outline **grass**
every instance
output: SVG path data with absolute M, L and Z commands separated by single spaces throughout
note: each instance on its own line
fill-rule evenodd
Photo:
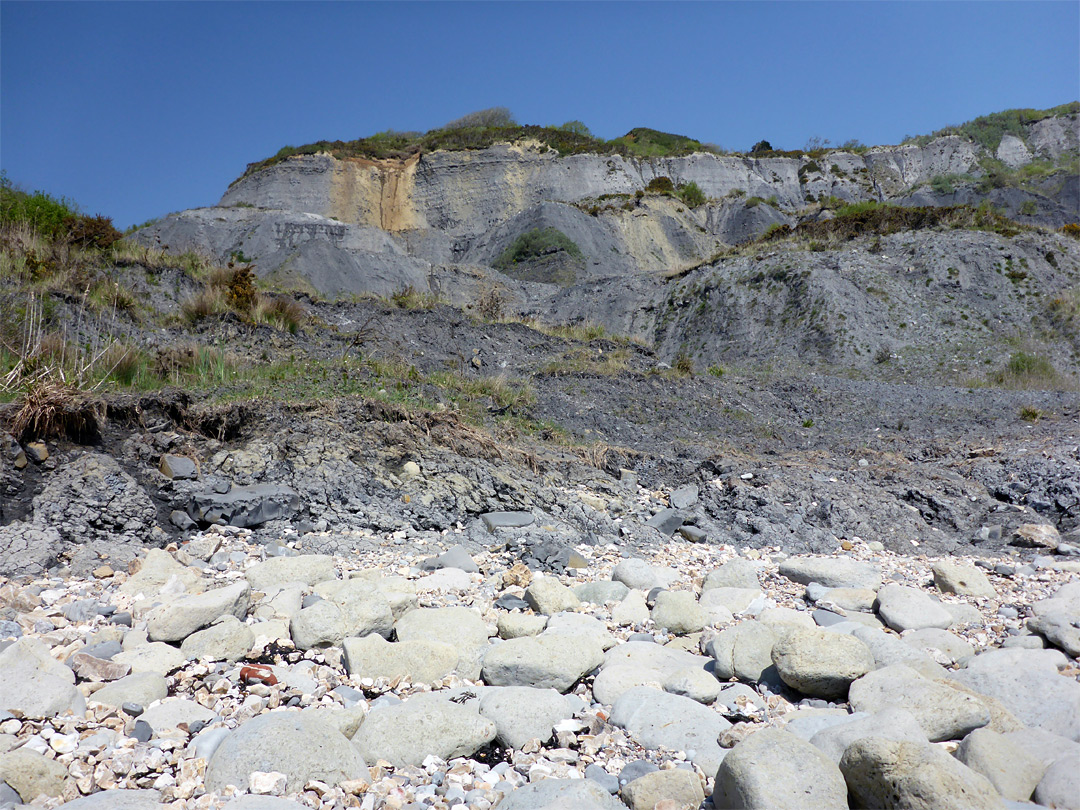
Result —
M 1047 306 L 1047 314 L 1050 321 L 1057 330 L 1075 339 L 1080 338 L 1080 284 L 1064 291 L 1050 300 Z
M 532 229 L 520 235 L 494 260 L 493 265 L 496 269 L 504 271 L 519 263 L 527 263 L 562 252 L 574 258 L 581 258 L 582 254 L 579 246 L 561 231 L 553 227 Z
M 626 347 L 608 351 L 599 351 L 584 347 L 577 347 L 565 353 L 559 358 L 544 365 L 537 373 L 543 376 L 565 376 L 570 375 L 596 377 L 614 376 L 630 370 L 630 351 Z
M 922 146 L 936 138 L 951 135 L 958 135 L 972 140 L 991 152 L 995 152 L 1005 134 L 1011 134 L 1021 138 L 1026 126 L 1046 118 L 1080 112 L 1080 102 L 1072 102 L 1061 106 L 1040 110 L 1027 108 L 1011 109 L 979 117 L 959 125 L 945 127 L 929 135 L 905 138 L 904 143 L 912 143 Z
M 1011 355 L 1003 368 L 989 376 L 991 383 L 1002 387 L 1022 389 L 1038 389 L 1051 388 L 1059 382 L 1059 376 L 1049 359 L 1042 356 L 1023 351 L 1017 351 Z

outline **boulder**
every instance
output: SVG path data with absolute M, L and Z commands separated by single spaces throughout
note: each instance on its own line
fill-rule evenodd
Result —
M 334 556 L 326 555 L 301 555 L 293 557 L 274 557 L 252 566 L 245 571 L 245 575 L 253 591 L 267 592 L 273 588 L 293 583 L 300 583 L 307 586 L 313 586 L 321 582 L 337 578 Z
M 575 595 L 583 602 L 588 602 L 593 604 L 602 605 L 608 602 L 621 602 L 629 592 L 629 588 L 621 582 L 610 580 L 606 581 L 602 580 L 578 584 L 572 588 Z
M 240 622 L 234 615 L 225 615 L 209 627 L 190 635 L 182 642 L 180 650 L 190 660 L 208 660 L 234 662 L 244 658 L 255 644 L 255 635 L 251 628 Z
M 110 789 L 75 799 L 62 805 L 67 810 L 158 810 L 162 807 L 160 791 L 145 789 L 134 790 L 128 789 Z
M 696 669 L 713 678 L 706 670 L 711 659 L 684 650 L 659 645 L 651 642 L 631 641 L 613 647 L 605 654 L 603 666 L 593 682 L 593 691 L 595 699 L 602 704 L 611 705 L 626 691 L 635 686 L 650 685 L 659 689 L 671 678 L 682 675 L 689 669 Z
M 974 565 L 953 560 L 939 560 L 933 564 L 932 568 L 935 584 L 941 592 L 975 597 L 994 598 L 998 595 L 984 572 Z
M 495 686 L 526 686 L 538 688 L 552 688 L 565 693 L 579 680 L 603 662 L 602 646 L 595 640 L 581 636 L 544 633 L 538 636 L 521 637 L 492 645 L 483 659 L 482 677 L 487 684 Z
M 759 587 L 749 588 L 718 586 L 703 591 L 698 604 L 710 612 L 720 606 L 735 615 L 743 613 L 749 610 L 751 606 L 764 599 L 764 595 Z
M 553 577 L 538 577 L 533 578 L 531 583 L 525 591 L 525 599 L 533 610 L 537 613 L 550 616 L 561 611 L 574 611 L 580 606 L 580 600 L 571 589 L 561 583 Z
M 559 722 L 573 716 L 573 710 L 567 698 L 554 689 L 536 689 L 529 687 L 500 687 L 486 690 L 480 700 L 479 713 L 496 724 L 496 739 L 501 746 L 519 749 L 531 740 L 537 739 L 546 744 L 553 736 L 553 727 Z
M 60 763 L 26 747 L 21 747 L 0 756 L 0 781 L 5 782 L 15 790 L 24 803 L 28 804 L 41 796 L 50 798 L 60 796 L 68 783 L 68 772 L 66 767 Z
M 850 744 L 865 737 L 879 737 L 892 740 L 901 740 L 922 743 L 928 742 L 925 731 L 912 713 L 901 707 L 888 707 L 872 714 L 857 712 L 845 721 L 824 728 L 816 733 L 810 738 L 810 742 L 836 763 L 839 762 L 844 752 Z
M 161 457 L 158 469 L 166 478 L 177 480 L 194 480 L 198 478 L 199 471 L 196 462 L 189 457 L 166 454 Z
M 919 589 L 901 585 L 896 583 L 889 583 L 878 590 L 877 610 L 883 621 L 891 628 L 899 633 L 906 631 L 932 627 L 943 629 L 950 627 L 954 622 L 952 614 L 941 604 Z
M 639 558 L 629 558 L 621 561 L 614 567 L 611 577 L 613 581 L 621 582 L 632 590 L 639 590 L 647 592 L 656 587 L 666 588 L 675 578 L 677 574 L 670 569 L 656 567 Z
M 975 654 L 974 647 L 964 639 L 948 631 L 937 628 L 926 628 L 905 634 L 902 639 L 904 643 L 924 652 L 942 665 L 952 665 L 965 658 Z
M 221 523 L 242 528 L 257 526 L 272 520 L 288 519 L 299 509 L 299 495 L 293 488 L 284 485 L 258 484 L 249 486 L 234 486 L 224 493 L 220 493 L 211 488 L 193 493 L 188 508 L 191 518 L 202 523 Z
M 728 680 L 733 677 L 743 681 L 755 683 L 761 680 L 765 671 L 774 666 L 772 660 L 772 650 L 776 640 L 776 635 L 768 626 L 756 621 L 745 621 L 739 624 L 721 631 L 709 644 L 707 650 L 716 662 L 715 667 L 716 677 L 721 680 Z
M 1049 524 L 1023 524 L 1016 529 L 1010 544 L 1016 546 L 1030 548 L 1053 550 L 1057 548 L 1060 542 L 1060 534 L 1054 526 Z
M 947 677 L 946 670 L 927 653 L 882 630 L 868 627 L 857 627 L 852 629 L 851 635 L 864 643 L 874 656 L 876 668 L 880 668 L 894 664 L 904 664 L 916 670 L 925 677 L 933 679 Z
M 693 593 L 685 591 L 662 591 L 657 594 L 651 616 L 655 625 L 677 635 L 683 635 L 701 631 L 709 622 L 709 617 L 705 610 L 699 605 Z
M 245 618 L 251 602 L 251 589 L 247 582 L 236 582 L 230 585 L 201 593 L 176 597 L 153 609 L 147 616 L 147 636 L 153 641 L 176 642 L 209 625 L 220 617 L 228 615 L 241 619 Z
M 874 669 L 874 659 L 869 649 L 856 638 L 817 629 L 796 629 L 782 635 L 772 648 L 771 657 L 780 677 L 788 686 L 805 695 L 835 700 L 846 698 L 851 682 Z
M 548 623 L 548 617 L 541 615 L 514 613 L 500 614 L 497 621 L 498 634 L 499 638 L 508 639 L 537 635 L 544 631 Z
M 160 549 L 149 549 L 139 570 L 118 588 L 120 594 L 137 598 L 140 594 L 147 599 L 158 597 L 164 590 L 172 594 L 187 592 L 192 593 L 200 592 L 205 588 L 206 582 L 198 571 L 181 564 L 174 559 L 171 554 Z
M 77 715 L 85 714 L 86 699 L 74 685 L 75 676 L 72 670 L 52 658 L 48 648 L 36 638 L 24 637 L 18 639 L 0 652 L 0 710 L 16 712 L 29 719 L 45 719 L 70 713 Z
M 779 573 L 790 580 L 805 585 L 814 581 L 828 588 L 844 587 L 849 588 L 866 588 L 877 591 L 881 584 L 881 575 L 876 566 L 847 557 L 797 556 L 780 562 Z
M 550 636 L 555 634 L 585 636 L 597 641 L 605 651 L 616 645 L 617 641 L 607 628 L 605 623 L 593 616 L 584 614 L 564 612 L 551 616 L 546 625 L 545 633 Z
M 187 661 L 187 656 L 178 649 L 163 642 L 154 642 L 145 644 L 117 654 L 112 660 L 116 663 L 129 665 L 132 674 L 143 673 L 156 673 L 162 675 L 166 675 L 184 665 Z
M 760 589 L 760 583 L 758 575 L 758 568 L 751 561 L 737 557 L 724 563 L 707 575 L 702 585 L 702 592 L 717 588 Z
M 1069 613 L 1062 611 L 1046 612 L 1028 619 L 1027 624 L 1028 629 L 1044 638 L 1051 644 L 1059 648 L 1074 658 L 1080 658 L 1080 611 Z
M 189 726 L 197 721 L 207 724 L 217 721 L 218 717 L 215 713 L 192 700 L 177 697 L 164 700 L 146 709 L 139 719 L 149 724 L 156 734 L 160 736 L 178 728 L 182 724 Z
M 713 674 L 700 667 L 690 667 L 674 672 L 663 679 L 662 687 L 666 692 L 687 697 L 703 704 L 710 704 L 715 701 L 721 689 L 721 685 Z
M 642 624 L 649 619 L 650 615 L 645 592 L 640 590 L 630 590 L 622 601 L 612 609 L 612 621 L 618 626 L 632 626 Z
M 698 810 L 705 797 L 700 778 L 691 771 L 679 768 L 659 770 L 634 779 L 621 788 L 620 795 L 631 810 L 653 810 L 662 802 L 667 802 L 662 806 L 667 810 Z
M 513 790 L 497 806 L 497 810 L 626 810 L 625 805 L 610 794 L 596 782 L 590 779 L 566 779 L 546 778 Z
M 980 728 L 973 731 L 964 738 L 955 752 L 956 758 L 974 771 L 984 776 L 1004 798 L 1015 801 L 1029 801 L 1046 768 L 1040 759 L 1025 750 L 1008 737 L 985 728 Z
M 59 554 L 63 547 L 63 541 L 57 529 L 20 520 L 15 520 L 8 524 L 0 526 L 0 576 L 18 579 L 25 577 L 36 577 L 45 573 L 56 561 Z
M 693 700 L 646 686 L 637 686 L 623 693 L 613 705 L 610 720 L 612 724 L 625 730 L 641 745 L 647 748 L 665 747 L 672 750 L 685 752 L 688 759 L 708 773 L 718 767 L 725 754 L 717 742 L 720 733 L 732 725 L 713 710 Z
M 1033 798 L 1037 804 L 1053 808 L 1064 808 L 1068 810 L 1080 810 L 1080 754 L 1071 752 L 1057 759 L 1044 773 L 1035 790 Z
M 410 611 L 396 621 L 395 630 L 398 642 L 422 639 L 450 644 L 458 650 L 457 674 L 461 677 L 475 680 L 481 672 L 481 662 L 488 647 L 489 629 L 477 611 L 465 607 L 454 606 L 442 608 L 421 608 Z
M 343 643 L 345 668 L 349 674 L 357 677 L 388 678 L 406 677 L 414 683 L 432 683 L 453 672 L 458 662 L 458 650 L 450 644 L 424 639 L 416 639 L 391 643 L 377 633 L 361 638 L 346 638 Z
M 478 713 L 476 709 L 431 695 L 415 697 L 405 702 L 371 710 L 352 740 L 367 761 L 383 759 L 400 768 L 420 765 L 426 757 L 433 755 L 445 760 L 461 756 L 469 756 L 494 739 L 497 732 L 496 724 Z
M 156 700 L 160 700 L 166 697 L 168 693 L 167 682 L 162 674 L 155 672 L 140 672 L 126 676 L 103 687 L 92 694 L 90 700 L 110 706 L 119 707 L 126 703 L 133 703 L 146 707 Z

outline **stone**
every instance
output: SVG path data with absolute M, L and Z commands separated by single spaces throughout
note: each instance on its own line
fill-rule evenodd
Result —
M 93 693 L 89 700 L 118 708 L 127 702 L 144 706 L 165 698 L 169 692 L 164 675 L 156 672 L 139 672 L 124 677 L 105 686 Z
M 322 706 L 313 706 L 302 711 L 333 727 L 346 738 L 351 739 L 362 724 L 366 716 L 365 708 L 357 704 L 350 708 L 329 708 Z
M 180 564 L 169 553 L 159 549 L 149 549 L 143 561 L 140 569 L 118 588 L 120 593 L 127 596 L 137 597 L 141 594 L 143 598 L 150 599 L 158 597 L 168 585 L 168 593 L 199 592 L 205 588 L 205 583 L 198 571 Z
M 980 569 L 973 565 L 953 560 L 939 560 L 933 564 L 932 568 L 935 584 L 941 592 L 975 597 L 996 598 L 996 591 L 986 576 Z
M 1027 628 L 1043 637 L 1051 644 L 1061 649 L 1072 658 L 1080 658 L 1080 610 L 1072 614 L 1067 614 L 1063 611 L 1057 611 L 1035 616 L 1027 620 Z
M 193 519 L 202 523 L 223 524 L 242 528 L 258 526 L 269 521 L 288 519 L 299 509 L 299 495 L 293 488 L 284 485 L 266 484 L 257 484 L 248 486 L 233 486 L 226 492 L 222 493 L 210 488 L 192 493 L 187 512 Z
M 903 740 L 921 743 L 928 742 L 925 731 L 912 713 L 903 708 L 890 706 L 872 714 L 857 712 L 844 722 L 832 725 L 819 731 L 811 737 L 810 742 L 836 763 L 839 762 L 844 752 L 850 744 L 865 737 L 878 737 L 894 740 Z
M 355 578 L 346 580 L 327 580 L 315 585 L 315 594 L 339 608 L 343 637 L 360 637 L 375 633 L 388 638 L 394 629 L 394 619 L 392 609 L 385 593 L 376 583 L 364 579 Z
M 984 623 L 980 612 L 975 606 L 964 602 L 946 602 L 941 604 L 952 618 L 952 627 L 977 626 L 981 627 Z
M 129 665 L 133 674 L 147 672 L 165 675 L 182 666 L 187 662 L 187 657 L 178 649 L 162 642 L 152 642 L 123 652 L 115 656 L 112 660 L 116 663 Z
M 548 616 L 518 613 L 500 614 L 497 622 L 498 636 L 503 639 L 509 639 L 537 635 L 545 629 L 548 623 Z
M 185 511 L 177 510 L 172 510 L 169 516 L 169 520 L 171 524 L 182 531 L 186 531 L 198 527 L 197 522 L 192 519 Z
M 798 556 L 789 558 L 779 564 L 779 573 L 790 580 L 805 585 L 814 581 L 829 588 L 865 588 L 877 591 L 881 585 L 881 575 L 877 567 L 871 564 L 857 561 L 848 557 Z
M 1053 808 L 1067 808 L 1073 810 L 1080 808 L 1080 754 L 1074 751 L 1063 755 L 1052 764 L 1043 775 L 1034 792 L 1033 799 L 1037 804 Z
M 713 703 L 716 699 L 721 689 L 721 685 L 713 675 L 701 667 L 690 667 L 675 672 L 669 675 L 663 680 L 662 687 L 666 692 L 687 697 L 706 705 Z
M 343 640 L 344 662 L 347 673 L 357 677 L 383 678 L 392 679 L 405 676 L 414 683 L 429 683 L 439 680 L 453 672 L 458 662 L 458 651 L 452 645 L 427 639 L 416 639 L 391 643 L 377 633 L 360 638 L 347 638 Z
M 0 651 L 0 710 L 16 712 L 29 719 L 44 719 L 67 714 L 83 715 L 86 707 L 85 697 L 74 685 L 75 676 L 71 669 L 53 659 L 47 647 L 36 638 L 22 637 Z
M 166 478 L 177 480 L 194 480 L 198 478 L 199 471 L 198 466 L 194 460 L 188 457 L 165 454 L 161 458 L 158 469 Z
M 197 594 L 176 597 L 153 609 L 147 616 L 147 629 L 149 640 L 172 642 L 183 640 L 196 631 L 208 626 L 220 617 L 228 615 L 240 619 L 245 618 L 251 603 L 251 589 L 247 582 L 240 581 L 223 587 Z
M 927 679 L 914 670 L 902 664 L 896 664 L 871 672 L 853 683 L 849 691 L 849 701 L 854 711 L 878 712 L 887 707 L 905 708 L 915 716 L 931 742 L 960 739 L 975 729 L 987 725 L 991 719 L 990 710 L 975 697 L 952 688 L 948 685 Z
M 291 639 L 299 649 L 307 650 L 330 646 L 340 645 L 345 637 L 344 619 L 340 607 L 332 601 L 321 599 L 302 609 L 291 619 L 289 627 Z
M 256 771 L 249 774 L 249 783 L 248 788 L 251 794 L 280 796 L 285 792 L 287 783 L 287 775 L 276 772 L 264 772 Z
M 353 739 L 357 748 L 367 761 L 384 760 L 399 768 L 419 765 L 430 755 L 446 760 L 461 756 L 469 756 L 494 739 L 497 732 L 496 724 L 478 713 L 474 707 L 465 706 L 433 696 L 428 699 L 415 696 L 406 702 L 371 710 Z
M 890 740 L 877 737 L 867 737 L 852 743 L 841 758 L 840 767 L 852 798 L 852 806 L 868 808 L 908 808 L 912 810 L 937 810 L 948 807 L 961 807 L 967 810 L 1004 810 L 1003 801 L 987 779 L 971 770 L 941 749 L 930 744 Z
M 666 508 L 661 510 L 646 522 L 645 525 L 656 529 L 662 534 L 669 537 L 684 523 L 684 515 L 679 509 L 671 508 Z
M 962 740 L 955 753 L 957 759 L 976 772 L 984 776 L 1004 798 L 1015 801 L 1029 801 L 1046 768 L 1042 762 L 1006 736 L 983 727 L 973 731 Z
M 682 538 L 691 543 L 704 543 L 708 538 L 708 533 L 706 530 L 696 526 L 685 524 L 678 528 L 678 532 Z
M 838 766 L 818 749 L 795 735 L 776 729 L 764 729 L 754 733 L 733 747 L 726 755 L 716 774 L 713 804 L 723 808 L 767 808 L 771 810 L 803 810 L 810 807 L 819 810 L 847 810 L 847 788 Z
M 611 648 L 605 655 L 603 667 L 593 682 L 593 693 L 596 700 L 602 704 L 611 705 L 624 693 L 635 686 L 648 685 L 660 689 L 668 679 L 690 669 L 697 669 L 705 673 L 710 659 L 687 651 L 643 641 L 629 641 Z
M 889 627 L 898 632 L 931 627 L 946 629 L 954 623 L 953 615 L 940 604 L 918 589 L 889 582 L 878 591 L 878 612 L 881 618 Z
M 719 608 L 723 608 L 731 614 L 736 615 L 746 612 L 759 600 L 763 599 L 763 592 L 758 588 L 745 588 L 715 587 L 704 591 L 701 596 L 699 602 L 703 609 L 711 612 Z
M 605 790 L 602 786 L 592 779 L 568 779 L 546 778 L 513 790 L 497 805 L 498 810 L 626 810 L 626 806 Z
M 332 725 L 313 716 L 291 711 L 275 711 L 254 717 L 241 725 L 221 742 L 207 764 L 205 782 L 207 791 L 222 791 L 228 784 L 247 789 L 249 774 L 255 771 L 269 772 L 274 771 L 286 774 L 288 792 L 299 792 L 310 780 L 318 780 L 333 785 L 344 780 L 362 778 L 370 781 L 370 776 L 360 751 Z
M 69 664 L 81 680 L 100 682 L 114 681 L 129 674 L 131 670 L 129 666 L 83 653 L 77 653 L 69 659 Z
M 335 559 L 328 555 L 301 555 L 294 557 L 281 557 L 271 558 L 252 566 L 245 571 L 245 576 L 253 591 L 267 592 L 272 588 L 294 583 L 300 583 L 310 587 L 322 582 L 337 578 Z
M 752 683 L 760 681 L 766 671 L 773 667 L 772 650 L 776 640 L 776 634 L 768 626 L 756 621 L 745 621 L 737 625 L 723 630 L 709 643 L 707 650 L 716 662 L 715 666 L 716 676 L 719 680 L 728 680 L 732 678 Z
M 760 584 L 757 567 L 748 560 L 737 557 L 724 563 L 706 576 L 702 585 L 702 592 L 717 588 L 727 588 L 750 589 L 760 591 Z
M 700 779 L 692 771 L 677 768 L 666 770 L 659 770 L 634 779 L 623 786 L 620 792 L 621 797 L 631 810 L 654 810 L 663 800 L 671 803 L 665 806 L 673 810 L 698 810 L 705 797 Z
M 724 754 L 717 741 L 719 735 L 731 725 L 711 709 L 693 700 L 646 686 L 637 686 L 623 693 L 614 703 L 610 717 L 612 724 L 627 731 L 639 744 L 647 748 L 663 747 L 686 753 L 688 759 L 709 773 L 719 766 Z
M 530 740 L 538 739 L 543 744 L 552 738 L 554 725 L 573 716 L 573 711 L 567 698 L 554 689 L 536 689 L 528 687 L 498 687 L 485 691 L 480 700 L 479 709 L 480 714 L 493 722 L 497 730 L 495 739 L 502 746 L 520 750 Z
M 953 665 L 962 659 L 975 654 L 974 648 L 966 641 L 960 637 L 948 631 L 936 628 L 926 628 L 903 634 L 902 641 L 907 644 L 930 655 L 934 660 L 943 665 Z
M 252 629 L 238 620 L 235 616 L 227 614 L 206 629 L 193 633 L 183 641 L 180 648 L 182 653 L 190 660 L 208 660 L 234 662 L 244 658 L 255 644 L 255 636 Z
M 457 674 L 461 677 L 474 680 L 480 675 L 481 662 L 488 647 L 489 629 L 476 610 L 458 606 L 441 608 L 421 608 L 410 611 L 396 621 L 395 630 L 398 642 L 420 639 L 445 643 L 455 647 L 458 652 Z
M 838 607 L 845 611 L 854 612 L 872 612 L 876 597 L 876 592 L 868 588 L 829 588 L 824 590 L 818 601 Z
M 239 796 L 229 801 L 223 806 L 222 810 L 306 810 L 307 806 L 285 798 L 270 796 L 248 794 Z M 340 783 L 342 787 L 347 783 Z
M 608 631 L 605 623 L 590 615 L 575 613 L 560 613 L 550 617 L 547 623 L 545 631 L 547 635 L 555 634 L 585 636 L 599 643 L 602 649 L 606 651 L 616 645 L 616 638 Z
M 612 621 L 618 626 L 632 626 L 641 624 L 648 620 L 650 615 L 645 592 L 640 590 L 630 590 L 622 601 L 612 609 Z
M 639 590 L 647 592 L 656 587 L 665 588 L 675 577 L 674 572 L 669 569 L 660 569 L 639 558 L 629 558 L 620 561 L 614 568 L 611 577 L 613 581 L 621 582 L 632 590 Z
M 629 592 L 629 588 L 620 582 L 610 580 L 606 581 L 600 581 L 588 582 L 577 585 L 572 588 L 575 595 L 583 602 L 588 602 L 593 604 L 602 605 L 608 602 L 619 602 L 624 599 Z
M 158 736 L 166 735 L 171 731 L 179 728 L 182 724 L 189 727 L 198 722 L 209 724 L 216 721 L 218 717 L 214 712 L 192 700 L 177 697 L 163 700 L 151 706 L 145 710 L 140 719 L 148 724 Z
M 23 802 L 28 804 L 40 796 L 51 797 L 60 796 L 66 787 L 68 780 L 67 768 L 60 763 L 26 747 L 21 747 L 0 756 L 0 780 L 7 783 L 16 791 Z
M 672 507 L 676 509 L 688 509 L 697 503 L 699 495 L 699 487 L 695 484 L 687 484 L 671 492 L 669 496 L 669 501 Z
M 458 544 L 444 552 L 423 562 L 420 567 L 424 570 L 431 570 L 445 568 L 454 568 L 470 573 L 476 573 L 480 571 L 476 563 L 462 545 Z
M 538 636 L 517 638 L 492 645 L 484 657 L 482 675 L 486 684 L 497 686 L 526 686 L 538 688 L 552 688 L 565 693 L 579 680 L 603 662 L 604 654 L 600 643 L 588 637 L 544 633 Z
M 771 651 L 771 657 L 780 677 L 788 686 L 805 695 L 833 700 L 843 700 L 847 695 L 850 684 L 873 669 L 875 664 L 872 652 L 861 642 L 852 636 L 836 634 L 817 629 L 796 629 L 780 636 Z
M 481 519 L 488 531 L 493 533 L 500 528 L 519 528 L 531 525 L 535 521 L 533 516 L 530 512 L 514 511 L 507 512 L 493 512 L 480 515 Z
M 156 790 L 142 789 L 111 789 L 78 798 L 63 805 L 66 810 L 159 810 L 162 806 L 160 792 Z
M 817 630 L 817 625 L 812 615 L 805 611 L 800 611 L 793 608 L 783 607 L 765 607 L 757 616 L 757 620 L 762 624 L 772 629 L 779 636 L 792 630 L 798 629 Z
M 874 657 L 876 669 L 895 664 L 904 664 L 916 670 L 925 677 L 932 679 L 947 677 L 947 671 L 924 651 L 913 645 L 907 644 L 902 640 L 879 629 L 859 626 L 852 629 L 851 634 L 866 645 Z
M 651 617 L 655 625 L 677 635 L 684 635 L 701 631 L 709 622 L 708 614 L 698 603 L 693 593 L 685 591 L 661 591 L 657 596 L 651 613 Z
M 49 459 L 49 452 L 44 442 L 38 441 L 27 442 L 24 449 L 27 455 L 30 459 L 36 463 L 42 463 Z
M 0 575 L 16 579 L 39 576 L 46 572 L 55 562 L 63 546 L 63 541 L 60 534 L 55 528 L 38 525 L 20 520 L 15 520 L 10 523 L 0 526 Z
M 1057 529 L 1049 524 L 1023 524 L 1016 529 L 1010 545 L 1028 548 L 1047 549 L 1052 550 L 1057 548 L 1060 542 L 1060 535 Z
M 553 577 L 535 577 L 525 591 L 525 599 L 535 612 L 548 616 L 566 610 L 572 611 L 580 607 L 580 600 L 571 589 L 561 583 Z

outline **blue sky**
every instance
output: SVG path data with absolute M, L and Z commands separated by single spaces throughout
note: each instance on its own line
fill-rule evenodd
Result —
M 743 150 L 765 137 L 777 148 L 800 148 L 812 136 L 886 144 L 1001 109 L 1052 106 L 1080 98 L 1080 2 L 1058 2 L 377 3 L 259 2 L 4 2 L 0 3 L 0 165 L 14 183 L 75 199 L 86 212 L 110 215 L 120 227 L 189 207 L 214 204 L 247 163 L 269 156 L 286 144 L 361 137 L 383 129 L 428 130 L 471 111 L 497 105 L 509 107 L 520 123 L 553 124 L 580 118 L 600 137 L 613 138 L 636 126 L 648 126 Z

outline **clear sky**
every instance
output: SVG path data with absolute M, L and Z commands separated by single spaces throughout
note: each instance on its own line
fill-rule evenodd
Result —
M 468 112 L 492 106 L 508 106 L 520 123 L 555 124 L 579 118 L 599 137 L 614 138 L 637 126 L 648 126 L 743 150 L 764 137 L 776 148 L 801 148 L 811 136 L 881 145 L 1009 107 L 1050 107 L 1080 98 L 1080 2 L 759 2 L 667 3 L 62 2 L 0 2 L 0 163 L 12 182 L 72 198 L 87 212 L 111 215 L 120 228 L 183 208 L 214 204 L 245 164 L 271 155 L 283 145 L 362 137 L 384 129 L 429 130 Z

